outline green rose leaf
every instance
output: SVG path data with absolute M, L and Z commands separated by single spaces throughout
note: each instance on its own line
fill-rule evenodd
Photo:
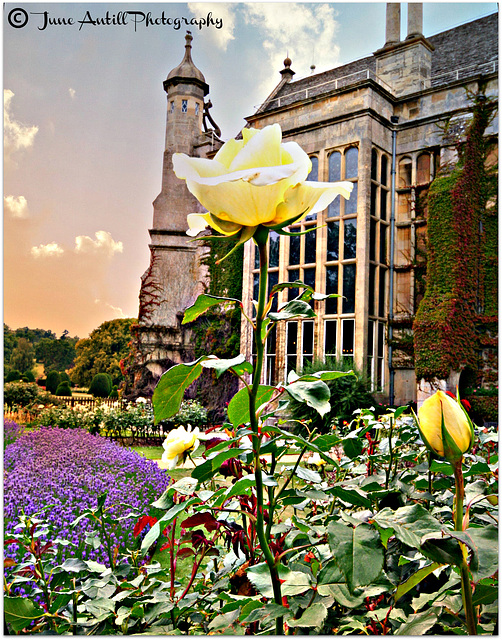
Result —
M 395 595 L 395 602 L 399 599 L 434 571 L 442 565 L 438 563 L 433 563 L 420 569 L 412 575 L 404 582 L 398 586 Z
M 360 489 L 355 487 L 344 487 L 339 485 L 328 488 L 327 492 L 337 497 L 343 501 L 356 506 L 362 506 L 367 508 L 371 507 L 371 500 L 369 500 L 366 493 Z
M 232 359 L 222 359 L 214 357 L 208 357 L 210 358 L 201 362 L 202 367 L 214 369 L 218 379 L 226 370 L 233 369 L 237 374 L 250 373 L 254 372 L 251 364 L 245 361 L 245 355 L 241 354 Z
M 5 596 L 3 601 L 4 605 L 4 613 L 6 621 L 11 627 L 13 631 L 21 631 L 26 627 L 34 620 L 44 615 L 46 611 L 30 600 L 24 597 L 13 597 Z
M 384 551 L 378 533 L 368 525 L 362 524 L 355 527 L 345 525 L 337 521 L 333 521 L 328 524 L 327 530 L 329 545 L 333 553 L 335 560 L 342 571 L 351 592 L 357 587 L 367 585 L 374 581 L 380 574 L 383 567 Z
M 210 308 L 217 305 L 242 305 L 241 301 L 233 298 L 221 297 L 205 294 L 201 294 L 193 305 L 186 310 L 183 319 L 182 324 L 186 324 L 195 320 Z
M 141 552 L 143 556 L 145 555 L 152 544 L 156 542 L 162 530 L 171 523 L 180 512 L 187 510 L 190 505 L 196 502 L 200 502 L 199 497 L 193 497 L 182 503 L 173 506 L 153 525 L 146 535 L 142 542 L 141 548 Z
M 330 394 L 329 388 L 322 380 L 306 381 L 301 381 L 297 380 L 292 383 L 287 385 L 285 389 L 293 398 L 299 402 L 304 402 L 309 406 L 316 410 L 322 417 L 331 410 L 331 406 L 329 402 Z
M 276 312 L 269 312 L 267 316 L 269 318 L 274 322 L 296 318 L 313 318 L 317 316 L 308 303 L 299 299 L 293 299 Z
M 284 596 L 291 596 L 301 594 L 311 587 L 308 575 L 302 572 L 297 571 L 293 571 L 280 564 L 278 568 L 282 594 Z M 249 580 L 261 595 L 268 598 L 272 598 L 274 594 L 269 569 L 266 563 L 260 563 L 260 564 L 249 567 L 246 573 Z
M 227 412 L 229 421 L 237 428 L 241 425 L 250 422 L 249 405 L 249 394 L 247 389 L 243 388 L 233 397 L 228 406 Z M 266 402 L 270 400 L 276 388 L 271 386 L 260 385 L 257 390 L 256 407 L 258 407 Z
M 202 361 L 207 360 L 210 356 L 202 356 L 195 361 L 190 363 L 183 363 L 175 365 L 165 372 L 160 379 L 153 394 L 152 401 L 156 425 L 163 420 L 167 420 L 176 414 L 179 410 L 185 391 L 202 373 Z
M 440 522 L 433 517 L 425 508 L 418 504 L 402 507 L 393 512 L 390 508 L 385 508 L 373 517 L 373 521 L 382 529 L 393 529 L 396 537 L 402 542 L 407 545 L 420 550 L 422 537 L 428 533 L 439 532 L 443 529 Z
M 394 633 L 398 635 L 414 636 L 425 635 L 428 630 L 432 628 L 437 621 L 438 617 L 438 609 L 433 608 L 424 612 L 413 614 L 409 616 L 407 622 L 403 623 Z
M 272 296 L 276 293 L 281 291 L 287 288 L 301 288 L 309 290 L 313 293 L 313 289 L 310 286 L 299 280 L 295 280 L 294 282 L 289 282 L 279 283 L 273 286 L 269 295 Z
M 248 624 L 257 621 L 271 621 L 280 617 L 291 616 L 291 610 L 281 605 L 278 605 L 274 603 L 269 603 L 264 605 L 261 603 L 253 603 L 252 606 L 248 606 L 246 610 L 243 606 L 243 615 L 250 611 L 246 616 L 241 619 Z
M 288 627 L 320 627 L 323 623 L 328 613 L 326 606 L 322 603 L 318 602 L 311 605 L 305 610 L 299 619 L 293 619 L 288 621 Z

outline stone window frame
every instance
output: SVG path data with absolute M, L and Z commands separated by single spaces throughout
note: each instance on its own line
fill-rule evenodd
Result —
M 385 331 L 386 315 L 388 311 L 388 288 L 389 246 L 391 197 L 391 156 L 385 151 L 376 145 L 372 145 L 371 154 L 370 181 L 370 224 L 368 261 L 369 267 L 366 370 L 372 390 L 384 388 L 386 382 L 385 375 Z M 385 176 L 381 175 L 385 158 Z
M 355 184 L 356 197 L 355 210 L 347 211 L 347 201 L 340 196 L 336 199 L 340 202 L 336 207 L 328 207 L 322 215 L 322 224 L 326 225 L 324 232 L 325 240 L 321 265 L 322 292 L 326 293 L 328 286 L 327 277 L 328 269 L 338 268 L 337 283 L 339 296 L 343 296 L 344 279 L 345 267 L 355 266 L 354 285 L 357 273 L 357 255 L 355 251 L 353 256 L 346 258 L 345 243 L 346 237 L 345 228 L 347 222 L 354 222 L 357 230 L 357 221 L 359 207 L 358 196 L 358 186 L 360 178 L 360 146 L 358 141 L 326 149 L 325 155 L 326 159 L 325 168 L 326 174 L 325 179 L 330 180 L 330 157 L 335 153 L 340 153 L 340 172 L 338 176 L 333 176 L 334 180 L 346 180 Z M 336 306 L 334 310 L 327 309 L 334 303 L 325 300 L 319 304 L 319 315 L 322 321 L 322 357 L 328 355 L 337 359 L 346 358 L 354 359 L 355 345 L 355 310 L 346 312 L 343 308 L 344 298 L 334 298 Z M 328 260 L 327 252 L 328 248 L 328 227 L 329 223 L 338 223 L 338 258 Z M 356 176 L 346 177 L 346 161 L 348 152 L 354 148 L 358 150 L 357 172 Z M 335 345 L 335 353 L 326 354 L 325 347 L 327 340 L 327 323 L 334 323 L 336 332 L 334 339 Z M 352 323 L 352 348 L 350 354 L 344 353 L 344 347 L 348 325 L 345 321 Z M 357 240 L 357 232 L 354 245 Z

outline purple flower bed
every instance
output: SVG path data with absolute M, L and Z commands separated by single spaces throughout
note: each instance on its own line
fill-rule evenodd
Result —
M 67 430 L 58 428 L 44 427 L 37 431 L 21 435 L 12 443 L 6 446 L 4 456 L 4 526 L 6 539 L 18 523 L 18 517 L 23 511 L 27 515 L 35 514 L 48 506 L 45 517 L 54 527 L 53 535 L 72 542 L 70 546 L 60 548 L 56 561 L 61 562 L 71 556 L 95 560 L 109 566 L 107 553 L 103 545 L 97 549 L 85 544 L 86 533 L 91 533 L 95 527 L 88 518 L 83 518 L 74 529 L 69 526 L 85 509 L 96 508 L 98 497 L 107 491 L 105 507 L 113 505 L 109 512 L 115 519 L 127 514 L 131 508 L 144 514 L 148 513 L 150 503 L 157 499 L 169 485 L 170 477 L 153 461 L 145 459 L 135 452 L 80 429 Z M 108 529 L 113 545 L 122 550 L 134 544 L 133 529 L 137 519 L 131 518 L 119 522 L 113 529 Z M 6 556 L 21 560 L 18 545 L 11 543 L 6 548 Z

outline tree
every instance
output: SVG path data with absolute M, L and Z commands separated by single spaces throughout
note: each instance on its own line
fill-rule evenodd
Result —
M 112 378 L 114 384 L 118 384 L 124 379 L 120 367 L 120 361 L 129 354 L 131 337 L 130 329 L 131 325 L 137 322 L 135 318 L 108 320 L 91 332 L 89 338 L 79 340 L 76 345 L 76 354 L 75 364 L 69 373 L 71 381 L 83 387 L 88 387 L 96 373 L 108 373 Z
M 16 369 L 24 373 L 32 370 L 34 363 L 34 357 L 35 353 L 33 347 L 26 338 L 18 338 L 17 345 L 12 351 L 10 359 L 10 365 L 11 369 Z
M 77 338 L 70 338 L 62 336 L 58 339 L 42 338 L 36 345 L 35 349 L 36 359 L 44 365 L 44 371 L 46 375 L 52 370 L 62 372 L 69 368 L 73 365 L 76 355 L 75 346 L 78 340 Z

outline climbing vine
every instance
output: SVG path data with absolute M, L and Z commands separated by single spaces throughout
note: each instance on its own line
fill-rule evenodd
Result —
M 484 308 L 488 307 L 493 310 L 496 294 L 493 286 L 494 252 L 493 220 L 487 212 L 487 203 L 490 197 L 491 182 L 485 166 L 487 151 L 484 133 L 494 112 L 494 102 L 480 92 L 473 96 L 473 115 L 464 145 L 459 149 L 459 162 L 451 173 L 439 175 L 431 185 L 429 192 L 427 240 L 427 283 L 424 297 L 419 306 L 414 324 L 415 362 L 417 377 L 431 380 L 435 378 L 446 379 L 452 371 L 459 371 L 467 367 L 473 369 L 477 367 L 479 345 L 476 330 L 477 318 Z

